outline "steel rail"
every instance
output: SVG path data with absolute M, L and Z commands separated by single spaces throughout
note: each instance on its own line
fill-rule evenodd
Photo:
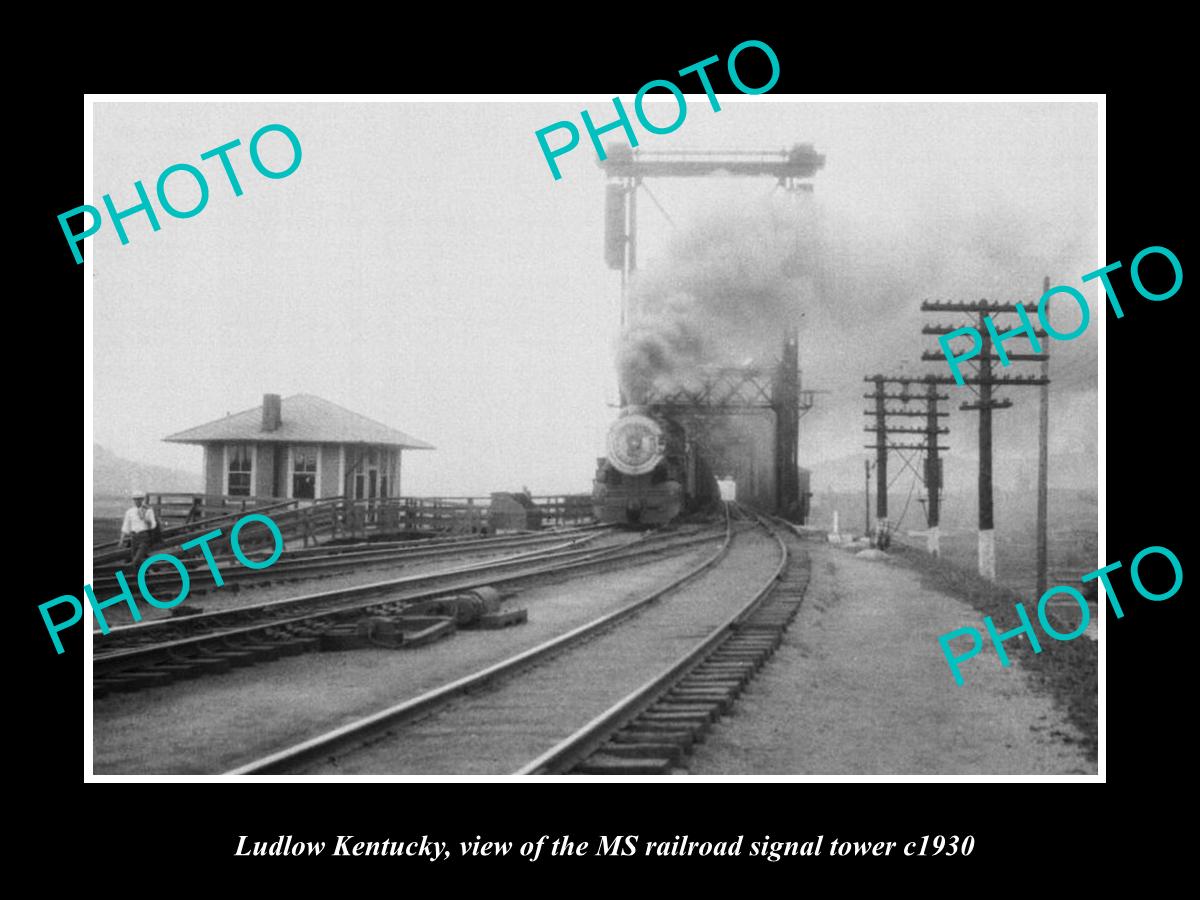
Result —
M 263 775 L 282 772 L 338 752 L 377 733 L 427 714 L 454 699 L 502 678 L 507 677 L 627 619 L 715 565 L 728 553 L 733 534 L 728 504 L 725 504 L 724 535 L 718 550 L 667 585 L 614 611 L 521 653 L 440 687 L 290 747 L 232 769 L 225 775 Z
M 110 627 L 107 637 L 138 636 L 156 631 L 195 629 L 199 627 L 218 627 L 222 619 L 236 620 L 231 624 L 242 624 L 247 615 L 361 596 L 461 574 L 490 570 L 540 559 L 564 558 L 573 555 L 585 557 L 589 554 L 618 552 L 632 546 L 645 546 L 652 539 L 666 541 L 681 539 L 677 533 L 648 532 L 636 541 L 600 550 L 569 549 L 594 541 L 600 534 L 587 535 L 563 544 L 498 559 L 480 561 L 459 567 L 325 591 L 191 615 L 159 618 Z M 106 636 L 97 629 L 93 629 L 94 638 L 99 639 Z
M 243 640 L 272 632 L 367 612 L 376 608 L 431 599 L 486 586 L 493 586 L 567 572 L 575 569 L 609 564 L 640 556 L 686 547 L 712 538 L 693 536 L 673 543 L 656 544 L 645 542 L 600 550 L 566 551 L 553 555 L 559 557 L 571 555 L 572 559 L 497 577 L 490 575 L 394 596 L 313 610 L 285 618 L 271 618 L 245 625 L 237 625 L 145 645 L 136 645 L 93 656 L 93 676 L 111 675 L 164 662 L 186 662 L 180 655 L 200 653 L 210 647 L 228 647 L 230 641 Z M 177 619 L 157 620 L 165 625 L 188 625 L 200 616 L 190 616 Z M 444 572 L 437 575 L 414 576 L 396 581 L 441 580 L 449 576 Z M 457 570 L 455 575 L 495 570 L 496 566 L 477 565 L 467 570 Z M 298 599 L 311 602 L 313 598 L 358 592 L 358 587 Z M 541 555 L 534 559 L 521 559 L 516 564 L 544 561 L 549 555 Z M 378 583 L 361 587 L 377 594 L 381 589 Z M 297 602 L 295 598 L 262 606 Z
M 362 596 L 481 570 L 498 569 L 531 561 L 596 552 L 590 549 L 577 549 L 581 545 L 594 540 L 598 535 L 581 538 L 561 544 L 491 560 L 484 560 L 457 567 L 324 591 L 180 617 L 159 618 L 111 627 L 107 636 L 139 635 L 159 630 L 190 629 L 209 626 L 214 627 L 223 619 L 245 619 L 247 615 L 298 607 L 312 603 L 328 602 Z M 97 629 L 93 629 L 93 635 L 99 638 L 105 636 Z
M 587 723 L 571 735 L 517 771 L 514 775 L 560 774 L 569 771 L 597 750 L 615 733 L 655 703 L 724 642 L 746 618 L 752 615 L 770 594 L 786 570 L 789 562 L 789 550 L 775 528 L 757 516 L 758 523 L 774 538 L 780 549 L 780 560 L 774 571 L 744 606 L 716 628 L 701 642 L 660 673 Z
M 483 545 L 475 544 L 448 547 L 377 550 L 364 550 L 306 558 L 280 559 L 268 569 L 248 569 L 234 562 L 234 557 L 216 557 L 213 562 L 220 570 L 223 584 L 234 582 L 249 582 L 261 585 L 342 570 L 400 562 L 406 562 L 529 546 L 538 546 L 565 539 L 571 535 L 550 534 L 536 538 L 528 537 Z M 216 589 L 211 568 L 206 564 L 186 567 L 190 584 L 198 584 L 206 592 Z M 173 568 L 165 574 L 148 574 L 146 580 L 148 589 L 177 585 L 180 579 Z M 94 579 L 93 590 L 98 593 L 117 589 L 118 585 L 114 576 Z M 592 539 L 600 535 L 594 533 L 573 539 L 569 543 Z
M 589 526 L 574 526 L 542 529 L 537 532 L 518 532 L 505 534 L 456 535 L 451 538 L 423 538 L 404 541 L 359 541 L 354 544 L 321 544 L 311 547 L 290 547 L 280 553 L 279 563 L 335 557 L 346 557 L 370 553 L 412 553 L 417 554 L 439 551 L 473 550 L 478 547 L 485 551 L 487 547 L 501 547 L 527 542 L 560 540 L 576 534 L 584 534 L 598 530 L 613 530 L 611 524 L 589 524 Z M 99 578 L 110 578 L 123 566 L 105 564 L 92 567 L 92 576 Z M 236 565 L 236 558 L 231 552 L 214 558 L 214 563 Z M 208 565 L 188 566 L 188 571 L 208 572 Z M 162 545 L 162 550 L 179 550 L 169 545 Z

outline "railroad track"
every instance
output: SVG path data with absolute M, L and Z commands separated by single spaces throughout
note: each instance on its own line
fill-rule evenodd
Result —
M 220 571 L 224 586 L 247 584 L 255 586 L 333 575 L 346 571 L 379 566 L 394 566 L 462 555 L 536 546 L 611 529 L 606 525 L 593 525 L 530 534 L 398 542 L 382 544 L 354 544 L 285 550 L 269 569 L 255 570 L 244 567 L 231 555 L 214 557 L 214 563 Z M 156 595 L 178 590 L 179 576 L 173 566 L 162 564 L 160 571 L 148 570 L 146 580 L 148 589 Z M 210 567 L 205 562 L 191 562 L 186 566 L 192 595 L 216 588 Z M 92 584 L 98 596 L 109 596 L 120 591 L 115 572 L 128 567 L 107 566 L 94 570 Z
M 680 766 L 685 755 L 728 710 L 744 688 L 777 649 L 801 605 L 810 575 L 806 565 L 793 563 L 787 543 L 778 530 L 787 524 L 768 525 L 781 550 L 779 565 L 769 578 L 760 586 L 748 603 L 693 648 L 664 670 L 545 753 L 514 773 L 518 775 L 585 774 L 590 775 L 663 775 Z
M 558 673 L 576 668 L 577 679 L 594 689 L 608 689 L 598 669 L 593 676 L 584 657 L 612 671 L 611 646 L 639 633 L 615 626 L 654 609 L 669 619 L 678 611 L 692 610 L 693 619 L 707 615 L 693 596 L 660 606 L 655 605 L 700 577 L 711 578 L 730 551 L 736 533 L 767 529 L 777 551 L 767 555 L 769 573 L 751 588 L 752 596 L 696 641 L 690 632 L 675 638 L 691 645 L 685 655 L 578 730 L 562 729 L 568 738 L 550 741 L 540 733 L 554 728 L 538 721 L 518 738 L 541 743 L 541 753 L 531 752 L 517 774 L 572 772 L 666 772 L 728 705 L 777 644 L 798 607 L 807 578 L 790 577 L 788 546 L 769 524 L 735 525 L 727 514 L 720 546 L 681 576 L 613 612 L 483 670 L 286 749 L 244 764 L 226 774 L 240 775 L 274 774 L 340 765 L 358 754 L 390 754 L 389 742 L 410 740 L 416 755 L 427 752 L 420 747 L 447 747 L 447 734 L 486 740 L 488 733 L 469 717 L 477 706 L 489 711 L 500 734 L 510 737 L 520 726 L 522 712 L 511 704 L 537 707 L 534 680 L 545 683 L 541 695 L 568 704 Z M 405 771 L 369 762 L 357 771 Z M 644 625 L 643 644 L 657 645 L 650 623 Z M 726 583 L 745 585 L 735 574 L 725 573 Z
M 95 638 L 93 661 L 93 690 L 97 698 L 113 691 L 130 691 L 320 649 L 326 634 L 348 620 L 399 615 L 423 601 L 613 565 L 634 564 L 711 539 L 704 534 L 649 533 L 628 544 L 599 549 L 583 546 L 598 537 L 598 531 L 565 544 L 432 573 L 404 577 L 214 612 L 152 620 L 111 629 L 107 636 Z M 439 636 L 446 631 L 436 624 L 418 631 L 419 639 Z

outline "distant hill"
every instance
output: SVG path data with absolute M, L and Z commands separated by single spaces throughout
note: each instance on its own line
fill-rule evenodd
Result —
M 1098 508 L 1095 490 L 1053 489 L 1048 492 L 1048 521 L 1050 530 L 1065 533 L 1096 533 L 1098 529 Z M 862 531 L 864 519 L 864 490 L 860 486 L 857 491 L 814 491 L 809 523 L 831 529 L 834 509 L 838 511 L 841 529 Z M 998 528 L 1023 530 L 1033 533 L 1036 523 L 1036 494 L 1032 492 L 998 491 L 994 494 L 994 515 Z M 942 496 L 940 523 L 944 533 L 960 530 L 974 533 L 977 527 L 978 504 L 975 492 L 959 491 Z M 888 510 L 893 523 L 902 517 L 904 529 L 919 529 L 925 527 L 924 491 L 916 491 L 910 496 L 906 480 L 903 489 L 898 485 L 889 491 Z M 871 517 L 875 518 L 877 499 L 873 482 L 871 496 Z
M 1083 536 L 1097 533 L 1098 508 L 1096 482 L 1096 457 L 1085 452 L 1052 454 L 1049 460 L 1049 529 L 1073 548 Z M 874 454 L 864 450 L 862 455 L 853 454 L 829 460 L 800 463 L 810 469 L 813 495 L 810 523 L 831 529 L 835 510 L 842 530 L 861 531 L 864 523 L 864 457 Z M 994 460 L 994 511 L 997 528 L 1007 536 L 1032 535 L 1036 527 L 1036 458 L 1009 456 Z M 940 518 L 943 534 L 973 533 L 977 527 L 978 495 L 978 458 L 974 455 L 960 454 L 946 458 Z M 913 490 L 911 473 L 904 468 L 897 454 L 890 454 L 888 511 L 893 523 L 900 519 L 904 530 L 924 528 L 926 490 L 919 484 Z M 876 475 L 871 471 L 871 517 L 876 516 Z M 1094 548 L 1094 539 L 1082 538 L 1085 544 Z
M 863 460 L 869 456 L 874 459 L 874 452 L 864 450 L 862 454 L 852 454 L 834 459 L 809 462 L 801 460 L 800 465 L 811 470 L 812 490 L 841 492 L 862 491 L 864 476 Z M 1049 459 L 1049 484 L 1051 488 L 1094 492 L 1096 488 L 1097 462 L 1095 456 L 1082 453 L 1052 454 Z M 1011 457 L 997 457 L 994 462 L 994 482 L 996 489 L 1021 493 L 1032 492 L 1036 489 L 1037 458 Z M 975 456 L 960 453 L 944 459 L 944 479 L 947 492 L 975 494 L 979 459 Z M 889 455 L 889 477 L 899 474 L 903 466 L 895 453 Z M 898 479 L 893 490 L 907 490 L 909 478 L 907 473 Z M 872 472 L 872 491 L 875 484 Z
M 132 488 L 150 491 L 189 492 L 199 492 L 203 490 L 202 478 L 199 471 L 194 472 L 137 462 L 120 457 L 98 444 L 93 444 L 93 497 L 95 501 L 105 498 L 127 498 Z

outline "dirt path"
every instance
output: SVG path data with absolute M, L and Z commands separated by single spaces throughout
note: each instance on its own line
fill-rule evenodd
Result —
M 1075 742 L 1081 736 L 1046 696 L 1033 693 L 1029 677 L 1018 667 L 1002 668 L 990 647 L 964 666 L 965 686 L 956 687 L 936 637 L 965 623 L 980 621 L 980 614 L 963 601 L 922 588 L 918 575 L 893 561 L 866 561 L 827 544 L 806 544 L 812 556 L 812 578 L 803 608 L 774 658 L 746 690 L 732 711 L 696 750 L 688 769 L 691 774 L 1095 774 L 1096 766 Z

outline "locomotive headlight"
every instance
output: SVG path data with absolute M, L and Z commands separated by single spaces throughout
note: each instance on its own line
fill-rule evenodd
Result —
M 617 470 L 627 475 L 641 475 L 652 471 L 663 458 L 666 448 L 665 438 L 661 427 L 653 418 L 638 414 L 631 414 L 618 419 L 609 429 L 607 444 L 608 459 Z

